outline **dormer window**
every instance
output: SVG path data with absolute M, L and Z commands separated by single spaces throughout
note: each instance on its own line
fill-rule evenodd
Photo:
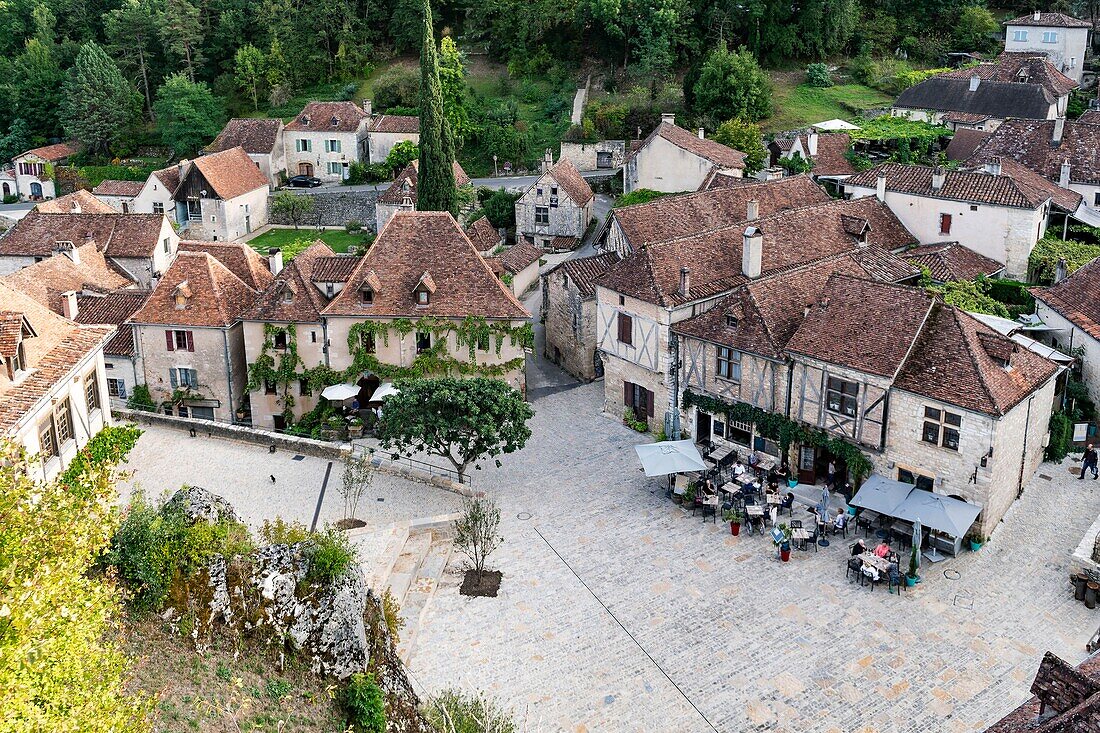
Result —
M 176 310 L 181 310 L 186 308 L 189 298 L 192 297 L 192 292 L 186 279 L 177 285 L 173 292 L 174 304 Z
M 281 302 L 288 304 L 293 302 L 294 293 L 289 287 L 282 289 L 281 298 Z
M 430 300 L 430 293 L 426 290 L 416 290 L 416 304 L 419 306 L 425 306 L 429 304 Z
M 333 116 L 330 121 L 330 125 L 333 127 L 337 127 L 339 125 L 339 121 L 337 117 Z
M 738 324 L 738 319 L 736 315 L 732 314 L 725 314 L 725 325 L 728 327 L 736 327 Z
M 360 294 L 362 303 L 366 305 L 372 305 L 374 301 L 374 291 L 368 287 L 361 289 Z
M 436 286 L 432 277 L 429 272 L 425 271 L 418 282 L 414 291 L 414 299 L 417 306 L 427 306 L 430 302 L 431 294 L 435 292 Z

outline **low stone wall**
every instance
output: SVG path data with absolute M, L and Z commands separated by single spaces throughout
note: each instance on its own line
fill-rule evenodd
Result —
M 297 454 L 308 455 L 334 461 L 342 461 L 354 452 L 358 455 L 373 458 L 376 470 L 469 497 L 481 496 L 484 492 L 477 492 L 469 485 L 461 484 L 441 476 L 435 476 L 412 467 L 406 466 L 377 454 L 369 457 L 362 448 L 349 443 L 336 443 L 283 434 L 246 426 L 125 409 L 113 409 L 113 414 L 116 420 L 130 421 L 141 424 L 171 427 L 182 431 L 194 429 L 197 434 L 267 446 Z
M 348 190 L 335 189 L 321 193 L 296 193 L 296 195 L 309 196 L 315 201 L 315 209 L 300 222 L 301 226 L 313 227 L 328 226 L 343 226 L 349 221 L 359 221 L 365 229 L 374 231 L 376 218 L 375 205 L 380 193 L 373 190 Z M 269 224 L 290 225 L 294 223 L 284 216 L 277 216 L 271 207 L 274 197 L 269 198 Z

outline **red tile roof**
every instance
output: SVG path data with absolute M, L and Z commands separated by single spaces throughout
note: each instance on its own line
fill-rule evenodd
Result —
M 99 295 L 83 295 L 78 297 L 78 310 L 76 322 L 83 324 L 98 324 L 113 325 L 117 327 L 116 333 L 105 346 L 104 350 L 106 354 L 131 357 L 135 355 L 133 326 L 127 322 L 144 304 L 151 292 L 143 290 L 125 290 Z
M 381 204 L 400 205 L 405 196 L 409 197 L 414 205 L 417 201 L 418 160 L 413 160 L 403 169 L 378 199 Z M 471 180 L 456 160 L 452 164 L 456 185 L 461 186 L 470 184 Z M 405 186 L 407 181 L 407 190 Z
M 1036 673 L 1031 689 L 1033 696 L 988 729 L 984 733 L 1094 733 L 1096 720 L 1100 719 L 1100 653 L 1094 653 L 1075 668 L 1049 651 L 1044 656 Z M 1040 713 L 1044 708 L 1047 715 L 1040 719 Z
M 269 184 L 267 179 L 241 146 L 227 150 L 202 156 L 195 159 L 185 175 L 190 176 L 193 170 L 197 169 L 219 199 L 228 200 L 261 188 L 267 189 Z
M 103 181 L 92 190 L 93 194 L 97 195 L 127 197 L 135 197 L 140 193 L 145 184 L 145 181 L 113 180 L 108 179 Z
M 503 242 L 499 232 L 492 225 L 484 216 L 470 225 L 466 231 L 467 236 L 480 252 L 490 252 Z
M 934 169 L 928 166 L 886 163 L 862 172 L 845 180 L 844 184 L 846 192 L 851 186 L 875 190 L 879 173 L 886 173 L 886 190 L 925 197 L 1030 209 L 1037 209 L 1053 196 L 1046 182 L 1036 186 L 1032 181 L 1006 175 L 996 175 L 974 171 L 944 171 L 944 181 L 938 190 L 933 188 Z
M 1100 258 L 1097 258 L 1077 270 L 1061 282 L 1051 286 L 1033 288 L 1031 291 L 1035 298 L 1043 302 L 1090 335 L 1094 339 L 1100 340 Z
M 569 159 L 563 158 L 543 175 L 553 179 L 576 205 L 583 206 L 594 197 L 594 193 L 587 182 Z M 542 177 L 533 185 L 540 185 Z
M 109 214 L 118 213 L 112 207 L 96 198 L 91 192 L 81 189 L 69 194 L 50 200 L 39 202 L 33 207 L 40 213 L 100 213 Z
M 75 144 L 69 143 L 59 143 L 31 149 L 15 157 L 35 156 L 47 161 L 58 161 L 75 154 L 79 149 Z
M 1100 124 L 1100 109 L 1089 109 L 1080 116 L 1076 121 L 1080 123 L 1095 124 Z
M 533 263 L 537 262 L 542 256 L 542 251 L 525 240 L 522 240 L 503 250 L 493 257 L 498 260 L 505 271 L 512 274 L 520 272 Z
M 233 324 L 257 297 L 257 293 L 211 255 L 205 252 L 179 252 L 172 264 L 165 273 L 142 308 L 133 317 L 133 322 L 140 324 L 186 325 L 202 327 L 227 327 Z M 186 295 L 184 307 L 177 307 L 177 291 Z
M 348 101 L 340 102 L 311 102 L 306 105 L 293 121 L 286 125 L 285 129 L 290 131 L 337 132 L 356 132 L 362 122 L 368 118 L 366 112 L 352 102 Z
M 77 248 L 78 264 L 74 263 L 68 256 L 61 254 L 42 260 L 2 278 L 7 285 L 29 296 L 55 313 L 62 313 L 62 294 L 69 291 L 96 291 L 105 292 L 130 286 L 134 284 L 109 267 L 103 254 L 90 244 Z
M 955 161 L 964 161 L 971 157 L 977 148 L 992 134 L 981 130 L 961 128 L 956 130 L 950 142 L 945 151 L 948 160 Z
M 701 138 L 696 134 L 670 123 L 661 122 L 638 148 L 630 153 L 629 157 L 633 157 L 639 151 L 647 146 L 656 137 L 660 137 L 678 147 L 721 167 L 732 168 L 744 168 L 745 154 L 709 139 Z
M 969 80 L 972 76 L 977 76 L 984 81 L 1011 82 L 1023 82 L 1040 85 L 1055 97 L 1063 96 L 1079 86 L 1076 82 L 1062 74 L 1041 52 L 1004 52 L 994 61 L 944 72 L 940 77 Z
M 246 284 L 256 291 L 262 291 L 273 279 L 267 260 L 255 250 L 246 244 L 220 241 L 214 242 L 187 240 L 180 240 L 177 251 L 206 252 L 212 255 Z
M 548 277 L 551 273 L 561 273 L 575 283 L 582 298 L 588 299 L 595 296 L 595 285 L 598 280 L 619 258 L 617 253 L 613 252 L 582 258 L 567 259 L 546 273 Z
M 846 133 L 840 132 L 817 133 L 817 150 L 816 155 L 809 156 L 813 162 L 812 175 L 817 176 L 844 176 L 854 174 L 856 171 L 845 155 L 851 146 L 851 137 Z M 803 133 L 793 137 L 778 138 L 773 142 L 782 151 L 791 151 L 795 138 L 800 142 L 803 157 L 808 156 L 809 146 L 808 136 Z
M 12 227 L 5 236 L 0 237 L 0 255 L 31 256 L 49 256 L 55 252 L 58 240 L 72 242 L 78 247 L 83 246 L 90 237 L 107 257 L 140 258 L 152 257 L 160 243 L 160 236 L 165 217 L 161 214 L 45 214 L 32 210 Z
M 324 283 L 328 282 L 337 283 L 347 282 L 354 272 L 359 263 L 359 257 L 344 255 L 336 255 L 330 253 L 330 255 L 318 257 L 311 269 L 311 281 L 315 283 Z
M 150 175 L 159 180 L 169 194 L 174 194 L 180 183 L 182 171 L 184 164 L 180 164 L 155 171 Z
M 943 282 L 974 279 L 980 275 L 991 276 L 1003 270 L 1004 264 L 980 254 L 956 242 L 922 245 L 907 250 L 900 254 L 904 259 L 918 267 L 927 267 L 933 280 Z
M 290 261 L 256 299 L 251 307 L 241 315 L 242 320 L 305 323 L 320 323 L 321 312 L 328 304 L 327 297 L 315 286 L 317 270 L 320 263 L 341 259 L 358 265 L 358 258 L 352 257 L 337 258 L 325 242 L 317 241 Z
M 229 120 L 213 142 L 206 148 L 206 152 L 218 152 L 241 146 L 249 154 L 271 154 L 284 124 L 277 118 L 234 118 Z
M 416 317 L 425 316 L 454 317 L 477 316 L 496 319 L 528 319 L 530 315 L 493 273 L 450 214 L 445 212 L 407 212 L 399 211 L 387 223 L 345 287 L 324 311 L 328 316 L 391 317 Z M 435 286 L 428 306 L 416 306 L 414 290 L 428 279 Z M 364 282 L 372 272 L 375 278 L 373 304 L 363 305 L 359 292 Z
M 1091 185 L 1100 185 L 1100 124 L 1065 120 L 1061 141 L 1057 146 L 1052 143 L 1056 125 L 1055 120 L 1033 120 L 1011 119 L 1001 124 L 967 161 L 971 165 L 978 165 L 993 158 L 1012 159 L 1054 182 L 1059 182 L 1063 163 L 1069 162 L 1070 182 Z
M 1014 25 L 1048 27 L 1079 28 L 1091 28 L 1092 24 L 1086 21 L 1077 19 L 1065 14 L 1056 12 L 1040 12 L 1038 20 L 1034 17 L 1034 13 L 1027 14 L 1010 20 L 1004 21 L 1004 25 Z
M 382 114 L 374 117 L 370 124 L 370 130 L 373 132 L 384 133 L 404 133 L 408 134 L 419 133 L 419 118 L 415 116 L 406 116 Z

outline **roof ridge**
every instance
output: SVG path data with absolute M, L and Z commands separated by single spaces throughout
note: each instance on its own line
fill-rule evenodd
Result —
M 968 332 L 960 320 L 960 315 L 965 312 L 954 306 L 943 304 L 950 309 L 955 325 L 959 328 L 963 339 L 967 346 L 967 351 L 971 361 L 978 375 L 978 379 L 985 396 L 998 414 L 1004 414 L 1001 406 L 990 388 L 986 378 L 984 370 L 978 360 L 978 354 L 974 351 L 975 345 L 972 341 Z M 967 314 L 975 323 L 986 329 L 991 333 L 997 333 Z M 979 343 L 976 348 L 982 348 Z

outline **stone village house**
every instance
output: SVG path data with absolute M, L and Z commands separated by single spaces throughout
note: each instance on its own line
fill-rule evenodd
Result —
M 393 147 L 399 142 L 408 141 L 415 144 L 419 144 L 419 118 L 414 116 L 379 114 L 372 116 L 369 126 L 368 139 L 368 161 L 373 164 L 384 163 Z M 370 114 L 370 100 L 364 102 L 365 107 Z
M 515 202 L 516 238 L 523 237 L 541 249 L 558 251 L 575 249 L 581 242 L 592 218 L 593 190 L 569 159 L 560 160 L 556 165 L 551 165 L 551 152 L 547 151 L 542 176 Z
M 268 180 L 242 148 L 236 147 L 225 151 L 204 155 L 190 162 L 185 168 L 174 195 L 181 227 L 190 238 L 220 241 L 230 241 L 238 239 L 265 225 L 268 219 Z
M 348 177 L 350 163 L 368 160 L 367 133 L 371 120 L 369 108 L 365 110 L 348 101 L 340 102 L 309 102 L 284 130 L 284 143 L 287 173 L 292 177 L 298 175 L 315 176 L 323 181 L 339 182 Z
M 603 376 L 603 364 L 597 347 L 596 282 L 619 258 L 617 253 L 611 252 L 584 258 L 568 259 L 553 268 L 542 277 L 542 318 L 545 330 L 544 356 L 577 378 L 588 382 Z
M 1085 58 L 1089 48 L 1089 37 L 1093 24 L 1061 13 L 1035 11 L 1029 14 L 1003 22 L 1006 28 L 1005 47 L 1006 52 L 1030 52 L 1043 54 L 1055 68 L 1077 83 L 1081 82 Z
M 698 190 L 703 182 L 715 171 L 740 178 L 743 174 L 745 157 L 743 153 L 706 138 L 701 127 L 696 134 L 675 125 L 675 115 L 666 113 L 661 115 L 662 122 L 626 157 L 624 165 L 624 193 L 644 189 L 672 193 Z
M 395 212 L 400 210 L 415 211 L 417 203 L 417 189 L 419 160 L 413 160 L 405 167 L 389 185 L 375 203 L 376 221 L 375 232 L 381 232 Z M 471 179 L 455 160 L 452 165 L 457 187 L 471 186 Z
M 1078 361 L 1082 381 L 1087 385 L 1092 399 L 1100 403 L 1100 258 L 1097 258 L 1054 285 L 1031 289 L 1036 301 L 1036 314 L 1045 325 L 1053 330 L 1044 335 L 1044 341 L 1055 347 L 1069 351 L 1082 350 Z
M 205 150 L 206 154 L 222 152 L 238 147 L 243 149 L 265 177 L 273 190 L 286 179 L 286 159 L 284 147 L 284 126 L 282 120 L 277 118 L 234 118 L 229 120 L 216 138 Z
M 12 158 L 11 166 L 0 171 L 0 193 L 4 197 L 17 196 L 24 201 L 40 201 L 56 198 L 57 192 L 52 172 L 55 166 L 67 164 L 69 157 L 77 153 L 77 148 L 68 143 L 58 143 L 33 149 L 22 153 Z

